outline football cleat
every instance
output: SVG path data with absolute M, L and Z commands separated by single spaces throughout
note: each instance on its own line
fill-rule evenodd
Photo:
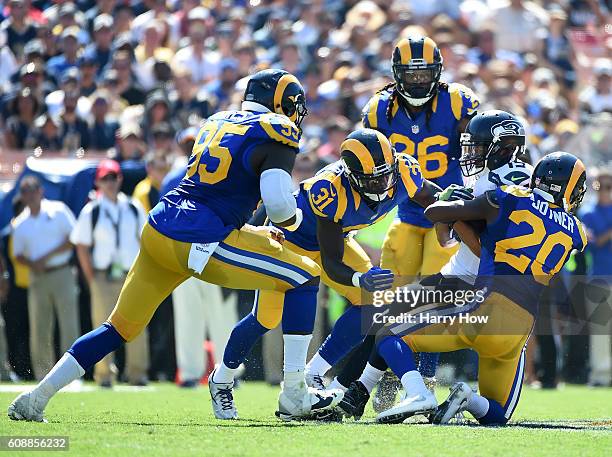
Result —
M 34 390 L 20 394 L 10 405 L 8 408 L 8 417 L 13 420 L 17 420 L 41 422 L 47 422 L 43 415 L 44 414 L 44 410 L 49 400 L 48 398 L 44 398 L 35 388 Z
M 386 371 L 378 384 L 376 393 L 372 401 L 373 408 L 376 413 L 380 413 L 392 407 L 395 403 L 397 395 L 401 388 L 401 383 L 395 374 L 390 371 Z
M 307 418 L 317 413 L 333 409 L 343 399 L 344 391 L 337 389 L 319 390 L 312 387 L 308 387 L 303 379 L 299 381 L 289 379 L 289 384 L 287 381 L 290 375 L 285 375 L 285 382 L 282 383 L 282 389 L 279 395 L 279 407 L 276 415 L 282 420 L 288 421 Z M 303 376 L 300 372 L 299 376 Z
M 216 371 L 216 367 L 209 376 L 208 381 L 208 385 L 210 393 L 213 412 L 217 419 L 228 420 L 238 419 L 238 413 L 234 402 L 233 395 L 234 382 L 228 383 L 218 383 L 213 381 L 213 378 Z
M 324 377 L 320 375 L 316 374 L 306 373 L 305 376 L 305 381 L 308 387 L 311 387 L 320 390 L 325 390 L 326 388 Z
M 370 395 L 365 386 L 359 381 L 353 381 L 348 390 L 344 393 L 344 397 L 340 403 L 339 408 L 346 417 L 352 417 L 356 420 L 360 420 L 364 413 L 365 408 L 370 397 Z
M 471 387 L 467 384 L 463 382 L 457 382 L 449 389 L 450 393 L 447 399 L 441 404 L 439 406 L 434 414 L 433 414 L 431 422 L 434 424 L 448 424 L 451 419 L 461 416 L 461 413 L 466 410 L 468 402 L 473 393 Z
M 435 389 L 437 385 L 437 381 L 436 377 L 424 377 L 423 380 L 427 389 L 433 394 L 435 394 Z
M 402 423 L 406 419 L 415 415 L 428 415 L 437 408 L 437 401 L 435 397 L 429 390 L 425 393 L 414 395 L 407 395 L 405 399 L 390 409 L 379 414 L 376 419 L 377 423 L 392 424 Z

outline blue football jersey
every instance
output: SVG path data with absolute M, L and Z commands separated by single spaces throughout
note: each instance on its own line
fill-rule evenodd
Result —
M 241 228 L 251 216 L 260 198 L 259 176 L 251 169 L 249 158 L 255 147 L 263 143 L 278 142 L 294 148 L 297 154 L 300 131 L 287 117 L 271 113 L 256 113 L 245 111 L 224 111 L 216 114 L 208 119 L 199 132 L 188 165 L 186 174 L 177 187 L 165 194 L 156 207 L 150 212 L 149 222 L 159 232 L 178 241 L 203 243 L 223 240 L 232 230 Z
M 457 126 L 461 119 L 472 115 L 480 104 L 470 89 L 460 84 L 441 85 L 433 101 L 430 116 L 425 111 L 421 112 L 413 119 L 400 106 L 397 100 L 393 100 L 393 106 L 389 106 L 391 102 L 391 89 L 377 92 L 369 101 L 362 113 L 364 127 L 376 129 L 386 135 L 399 153 L 405 153 L 415 157 L 419 162 L 424 178 L 434 182 L 443 188 L 451 184 L 462 184 L 462 176 L 458 160 L 461 154 Z M 402 222 L 422 227 L 433 227 L 432 223 L 425 217 L 423 208 L 411 201 L 405 201 L 399 207 L 398 216 Z
M 479 271 L 479 286 L 487 285 L 490 291 L 498 291 L 526 309 L 533 314 L 537 314 L 537 305 L 542 289 L 549 284 L 550 280 L 564 265 L 572 249 L 583 250 L 587 242 L 584 228 L 578 219 L 561 208 L 547 201 L 540 195 L 529 189 L 517 186 L 503 186 L 494 191 L 496 203 L 499 204 L 499 214 L 496 220 L 487 226 L 481 235 L 481 253 Z
M 366 203 L 358 192 L 353 189 L 345 172 L 344 166 L 341 161 L 328 165 L 311 178 L 302 182 L 296 197 L 298 206 L 303 212 L 303 221 L 295 232 L 284 231 L 287 240 L 307 250 L 318 251 L 319 247 L 317 239 L 317 216 L 341 224 L 346 236 L 351 231 L 360 229 L 372 225 L 385 216 L 397 206 L 413 197 L 423 186 L 423 179 L 418 161 L 408 155 L 398 153 L 398 165 L 399 177 L 396 187 L 390 191 L 391 195 L 373 208 Z

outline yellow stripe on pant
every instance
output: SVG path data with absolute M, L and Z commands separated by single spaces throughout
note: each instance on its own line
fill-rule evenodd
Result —
M 426 276 L 439 273 L 442 268 L 458 250 L 458 245 L 451 248 L 443 248 L 438 242 L 435 229 L 416 226 L 402 222 L 398 219 L 393 222 L 389 228 L 382 246 L 381 267 L 389 269 L 396 275 L 412 277 L 419 275 Z
M 260 290 L 256 296 L 254 306 L 252 312 L 260 324 L 269 329 L 274 328 L 280 323 L 283 313 L 284 293 L 280 293 L 268 290 Z M 308 251 L 303 249 L 296 245 L 286 241 L 284 245 L 288 247 L 291 251 L 298 253 L 309 258 L 321 267 L 321 281 L 347 299 L 354 305 L 361 305 L 361 289 L 357 287 L 344 285 L 332 281 L 322 268 L 320 251 Z M 372 266 L 369 257 L 357 241 L 350 237 L 345 238 L 343 262 L 350 267 L 359 272 L 367 272 Z
M 471 316 L 487 316 L 486 323 L 475 325 L 460 322 L 457 318 L 453 324 L 436 324 L 428 325 L 413 331 L 409 330 L 397 332 L 393 329 L 401 329 L 401 325 L 392 327 L 392 333 L 399 334 L 414 352 L 448 352 L 469 348 L 474 349 L 479 355 L 479 371 L 478 378 L 480 394 L 499 403 L 506 409 L 511 408 L 510 415 L 517 403 L 524 369 L 523 350 L 533 327 L 534 319 L 529 312 L 503 295 L 493 292 L 475 310 L 463 314 Z M 462 313 L 462 306 L 451 312 L 444 312 L 444 315 L 457 315 Z M 435 308 L 431 308 L 430 313 L 436 313 Z
M 244 226 L 239 230 L 233 230 L 219 246 L 207 264 L 202 274 L 197 275 L 187 267 L 187 263 L 191 244 L 170 239 L 146 224 L 142 232 L 141 249 L 127 276 L 116 305 L 108 320 L 126 341 L 131 341 L 146 327 L 160 303 L 180 284 L 190 276 L 228 288 L 252 290 L 258 289 L 275 291 L 282 293 L 321 274 L 319 265 L 306 256 L 298 254 L 270 238 L 268 229 L 261 227 Z

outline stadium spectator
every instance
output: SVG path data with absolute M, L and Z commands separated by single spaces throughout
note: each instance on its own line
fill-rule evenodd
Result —
M 8 2 L 9 8 L 9 16 L 0 26 L 0 30 L 6 34 L 6 43 L 16 58 L 21 61 L 23 55 L 23 48 L 28 42 L 36 37 L 36 28 L 32 21 L 27 14 L 27 6 L 25 0 L 11 0 Z
M 200 119 L 204 119 L 214 113 L 217 102 L 206 90 L 200 88 L 193 82 L 190 70 L 185 67 L 180 67 L 174 71 L 174 89 L 170 94 L 170 98 L 172 105 L 172 118 L 176 120 L 180 127 L 185 128 L 195 123 Z
M 136 257 L 139 248 L 140 232 L 145 222 L 145 213 L 138 202 L 119 192 L 122 182 L 121 168 L 118 162 L 107 159 L 100 162 L 96 171 L 95 182 L 98 193 L 95 199 L 88 203 L 80 213 L 70 239 L 76 247 L 78 259 L 90 290 L 92 309 L 92 322 L 95 327 L 102 324 L 108 317 L 115 304 L 128 270 Z M 146 332 L 144 332 L 126 347 L 126 363 L 125 371 L 128 382 L 133 385 L 147 385 L 148 353 L 148 340 Z M 97 364 L 94 369 L 94 378 L 101 387 L 112 387 L 116 373 L 111 354 Z
M 112 148 L 115 144 L 116 134 L 119 126 L 117 122 L 109 116 L 109 100 L 110 96 L 107 91 L 100 89 L 91 96 L 91 107 L 92 118 L 89 124 L 88 132 L 90 148 L 96 150 L 106 150 Z
M 113 38 L 113 30 L 114 22 L 112 16 L 108 14 L 101 14 L 95 18 L 93 25 L 94 35 L 94 42 L 89 45 L 85 50 L 85 54 L 97 62 L 98 66 L 98 74 L 101 74 L 111 57 L 111 46 Z
M 145 179 L 138 183 L 135 188 L 133 194 L 133 198 L 138 201 L 147 213 L 156 205 L 160 197 L 160 188 L 163 180 L 169 170 L 169 164 L 168 155 L 169 149 L 163 150 L 164 149 L 148 153 L 145 157 L 145 163 L 147 175 Z M 173 144 L 170 141 L 169 147 Z M 173 138 L 170 134 L 170 140 Z
M 134 122 L 127 122 L 120 125 L 118 138 L 117 141 L 117 148 L 115 149 L 114 154 L 111 154 L 112 158 L 120 162 L 127 160 L 141 160 L 146 152 L 146 146 L 142 136 L 142 130 L 138 124 Z
M 9 116 L 6 122 L 4 134 L 4 139 L 6 147 L 12 149 L 23 149 L 31 128 L 40 110 L 40 104 L 30 89 L 26 87 L 21 90 L 17 96 L 11 102 L 8 112 Z
M 80 70 L 80 94 L 83 96 L 88 97 L 93 94 L 97 87 L 96 74 L 97 76 L 97 63 L 92 56 L 82 56 L 79 60 L 78 66 Z
M 61 151 L 64 144 L 64 140 L 62 136 L 62 130 L 63 128 L 61 118 L 47 114 L 42 114 L 35 119 L 34 124 L 34 128 L 30 130 L 25 142 L 26 149 L 32 150 L 35 148 L 39 147 L 44 150 L 51 151 Z
M 579 98 L 583 110 L 588 113 L 594 114 L 606 111 L 608 112 L 612 111 L 612 93 L 611 89 L 612 67 L 612 63 L 610 59 L 600 58 L 595 63 L 593 70 L 595 80 L 594 84 L 586 86 Z
M 495 25 L 495 38 L 496 48 L 522 53 L 531 52 L 541 55 L 541 40 L 544 35 L 544 29 L 549 25 L 549 17 L 547 11 L 535 2 L 523 0 L 510 0 L 506 2 L 499 2 L 495 5 L 490 18 Z
M 145 103 L 146 93 L 136 79 L 131 67 L 131 57 L 130 53 L 124 50 L 119 50 L 112 56 L 112 69 L 116 71 L 117 85 L 117 91 L 121 98 L 125 100 L 128 105 L 136 105 Z
M 30 346 L 33 369 L 36 379 L 41 379 L 49 371 L 56 361 L 53 340 L 55 318 L 59 324 L 60 344 L 60 351 L 65 353 L 79 333 L 76 278 L 70 264 L 73 246 L 68 238 L 75 224 L 73 214 L 64 203 L 43 198 L 44 191 L 39 180 L 33 176 L 28 176 L 22 179 L 19 188 L 20 198 L 27 207 L 15 221 L 13 239 L 13 248 L 16 261 L 30 268 L 28 295 L 28 303 L 30 330 Z
M 70 26 L 63 31 L 61 35 L 61 45 L 62 53 L 50 59 L 47 64 L 47 73 L 58 82 L 63 73 L 70 68 L 78 68 L 78 52 L 79 50 L 78 35 L 79 30 L 77 26 Z
M 590 274 L 607 284 L 607 288 L 610 289 L 610 278 L 612 274 L 612 174 L 609 170 L 601 169 L 597 174 L 593 183 L 593 188 L 597 193 L 597 202 L 589 208 L 585 208 L 582 216 L 582 220 L 586 227 L 589 240 L 587 248 L 591 254 L 592 258 Z M 588 312 L 591 319 L 590 326 L 591 333 L 590 340 L 590 367 L 589 384 L 596 386 L 610 386 L 612 382 L 612 320 L 609 316 L 609 306 L 606 302 L 600 303 L 593 303 L 587 300 L 587 304 L 591 306 Z M 608 309 L 602 309 L 607 305 Z M 608 291 L 606 296 L 610 296 Z

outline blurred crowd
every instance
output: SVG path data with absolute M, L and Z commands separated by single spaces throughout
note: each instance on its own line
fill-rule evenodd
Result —
M 600 167 L 611 161 L 612 94 L 610 90 L 612 38 L 609 3 L 604 0 L 441 0 L 428 2 L 413 0 L 78 0 L 0 0 L 0 150 L 31 152 L 36 149 L 78 156 L 98 150 L 117 162 L 140 161 L 146 165 L 147 177 L 136 189 L 134 197 L 145 211 L 156 203 L 165 175 L 184 166 L 187 158 L 179 143 L 215 111 L 238 108 L 248 76 L 261 68 L 282 68 L 298 76 L 306 90 L 308 111 L 295 172 L 296 182 L 339 158 L 338 146 L 360 120 L 361 110 L 373 93 L 391 81 L 390 56 L 397 39 L 411 35 L 428 35 L 439 45 L 444 59 L 443 81 L 462 83 L 474 91 L 485 109 L 504 109 L 521 116 L 528 128 L 531 161 L 548 152 L 564 148 L 583 158 L 589 167 Z M 612 218 L 592 230 L 594 239 L 606 233 L 596 247 L 612 255 Z M 612 192 L 605 181 L 593 195 Z M 141 368 L 133 377 L 136 384 L 145 377 Z M 592 203 L 610 208 L 612 199 Z M 610 360 L 606 376 L 603 382 L 610 382 Z M 123 187 L 128 196 L 135 186 Z

